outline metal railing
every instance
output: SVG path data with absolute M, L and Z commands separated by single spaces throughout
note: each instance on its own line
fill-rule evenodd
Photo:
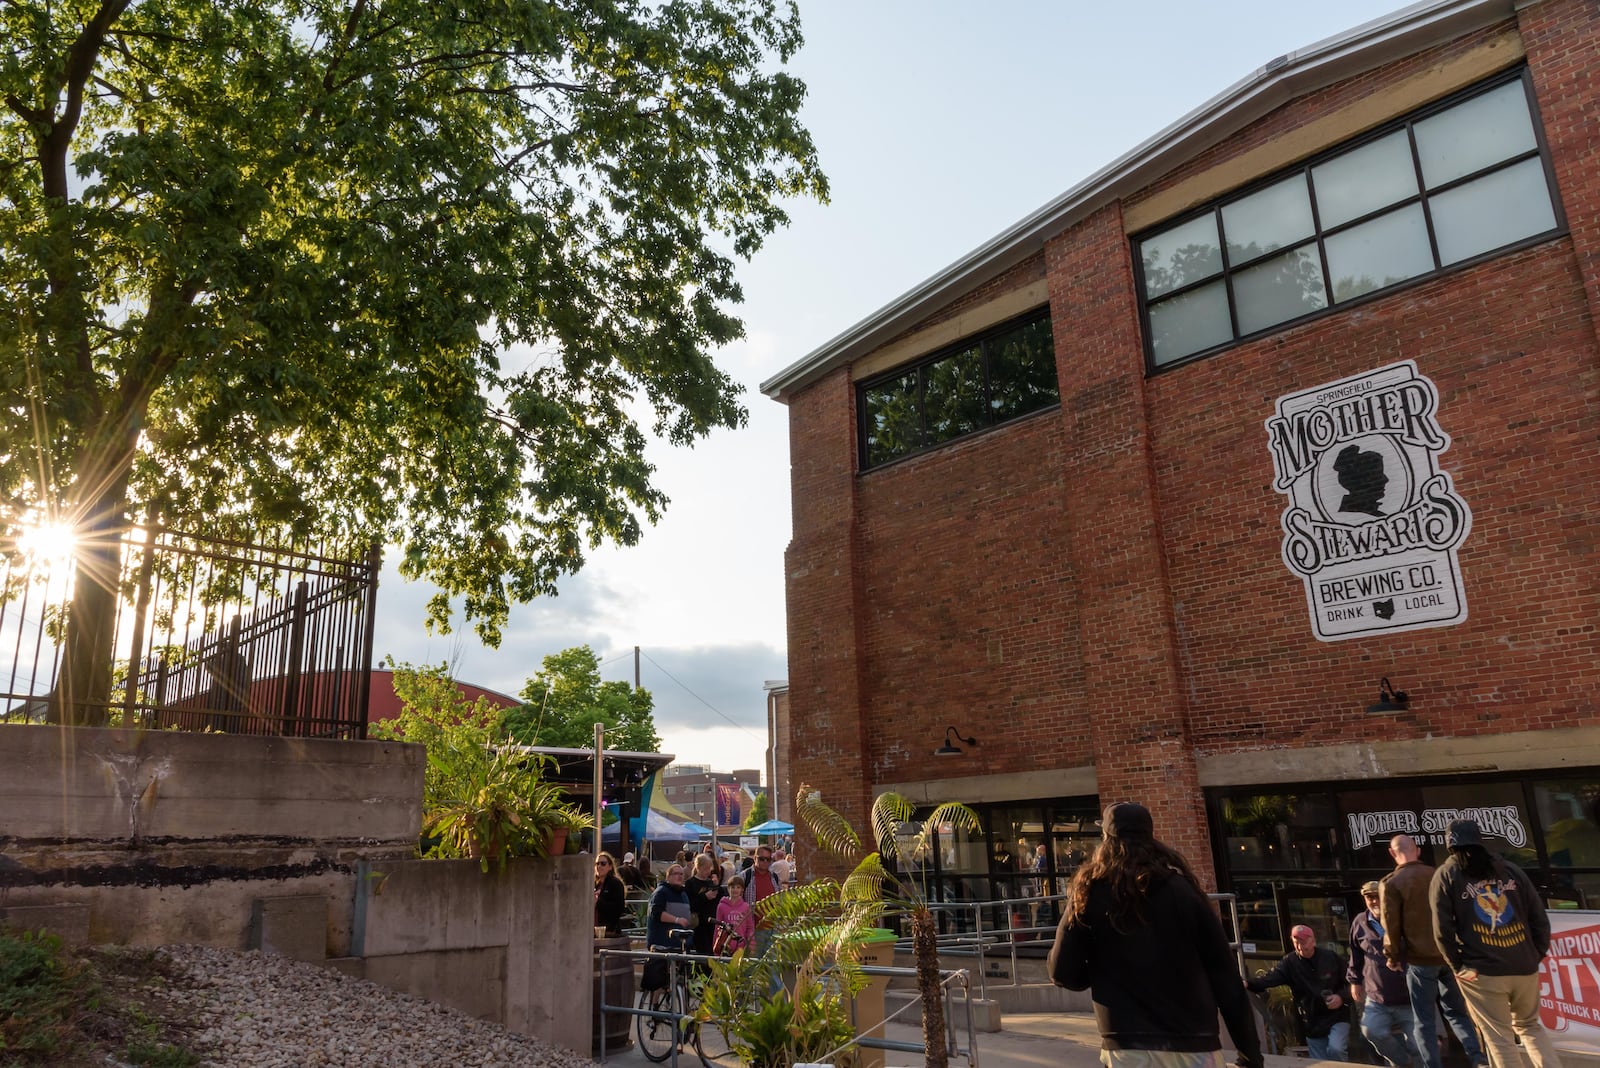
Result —
M 1001 985 L 1020 987 L 1019 950 L 1048 950 L 1053 943 L 1057 927 L 1054 917 L 1059 911 L 1057 904 L 1065 900 L 1065 893 L 1022 898 L 929 903 L 928 907 L 940 920 L 938 943 L 940 958 L 968 956 L 977 958 L 979 996 L 987 1001 L 989 980 L 1003 977 L 989 974 L 988 962 L 1002 958 L 1009 959 L 1009 982 Z M 1247 976 L 1235 894 L 1213 892 L 1206 897 L 1227 910 L 1228 928 L 1234 934 L 1229 946 L 1236 958 L 1241 976 Z M 1006 919 L 1003 924 L 985 923 L 985 911 L 1003 910 Z M 896 941 L 896 953 L 911 953 L 910 939 L 903 937 Z M 902 910 L 885 913 L 885 921 L 890 923 L 907 915 Z M 1036 923 L 1039 913 L 1047 908 L 1052 920 L 1047 924 Z M 1021 923 L 1025 912 L 1030 923 Z
M 107 725 L 325 737 L 365 738 L 379 554 L 375 548 L 353 560 L 305 546 L 263 546 L 160 529 L 131 528 L 122 535 L 114 593 L 116 609 L 110 644 L 112 686 L 109 698 L 77 703 L 75 721 Z M 68 610 L 79 575 L 70 559 L 52 562 L 0 554 L 0 722 L 59 722 L 65 719 L 59 698 Z
M 976 1038 L 977 1029 L 971 994 L 970 973 L 965 969 L 940 969 L 947 1051 L 951 1056 L 964 1058 L 970 1068 L 980 1068 Z M 602 949 L 597 950 L 599 976 L 609 975 L 607 960 L 616 957 L 628 957 L 631 967 L 652 959 L 666 959 L 669 969 L 669 988 L 681 984 L 680 968 L 720 958 L 690 953 L 636 950 Z M 825 1063 L 844 1050 L 857 1047 L 916 1053 L 924 1052 L 924 1044 L 898 1041 L 872 1035 L 896 1017 L 921 1003 L 920 993 L 885 1018 L 869 1026 L 865 1034 L 857 1027 L 857 1035 L 851 1042 L 826 1054 L 820 1061 Z M 691 1014 L 650 1010 L 637 1004 L 615 1005 L 606 1000 L 608 983 L 600 982 L 599 1062 L 608 1063 L 606 1017 L 614 1014 L 670 1020 L 675 1034 L 682 1033 L 681 1023 Z M 860 973 L 870 978 L 916 978 L 914 968 L 864 965 L 859 968 Z M 955 1018 L 955 1001 L 952 989 L 955 985 L 962 987 L 967 1045 L 963 1049 L 957 1042 L 957 1031 L 950 1025 Z M 669 1064 L 677 1068 L 681 1044 L 674 1040 Z M 851 998 L 852 1023 L 857 1002 Z

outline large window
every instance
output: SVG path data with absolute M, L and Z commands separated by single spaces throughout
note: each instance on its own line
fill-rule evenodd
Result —
M 1047 309 L 1011 321 L 912 365 L 861 385 L 858 395 L 862 468 L 875 466 L 1058 403 L 1053 338 Z
M 1213 203 L 1198 214 L 1135 239 L 1149 362 L 1154 369 L 1202 355 L 1271 329 L 1555 232 L 1560 225 L 1526 71 L 1489 83 L 1272 178 L 1241 195 Z

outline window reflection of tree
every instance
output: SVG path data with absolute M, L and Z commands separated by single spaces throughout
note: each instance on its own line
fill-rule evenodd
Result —
M 973 347 L 925 367 L 924 400 L 926 416 L 926 443 L 932 445 L 975 431 L 987 423 L 984 408 L 984 387 L 980 349 Z
M 871 462 L 878 463 L 913 451 L 922 446 L 922 425 L 917 400 L 917 376 L 914 372 L 866 391 L 868 454 Z
M 1193 243 L 1174 250 L 1169 266 L 1160 266 L 1163 259 L 1158 246 L 1141 247 L 1141 252 L 1145 267 L 1146 293 L 1162 294 L 1220 273 L 1220 263 L 1216 246 L 1212 244 Z
M 995 339 L 990 346 L 991 409 L 996 422 L 1035 410 L 1056 401 L 1059 393 L 1050 320 L 1032 322 L 1014 333 Z

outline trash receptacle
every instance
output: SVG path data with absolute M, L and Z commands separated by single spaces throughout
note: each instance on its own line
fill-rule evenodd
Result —
M 606 1004 L 613 1006 L 632 1006 L 635 992 L 634 960 L 630 954 L 631 940 L 626 937 L 594 939 L 593 972 L 593 1009 L 592 1052 L 597 1056 L 601 1049 L 602 1026 L 605 1038 L 604 1045 L 608 1055 L 622 1051 L 631 1045 L 633 1016 L 620 1012 L 601 1013 L 602 995 Z M 612 950 L 603 959 L 603 971 L 601 950 Z
M 869 976 L 869 984 L 855 997 L 855 1016 L 858 1035 L 885 1038 L 881 1025 L 885 1014 L 885 992 L 889 980 L 888 976 Z M 864 932 L 861 962 L 864 966 L 883 967 L 893 966 L 896 937 L 892 930 L 875 928 Z M 862 1047 L 859 1052 L 858 1068 L 883 1068 L 885 1061 L 884 1050 Z

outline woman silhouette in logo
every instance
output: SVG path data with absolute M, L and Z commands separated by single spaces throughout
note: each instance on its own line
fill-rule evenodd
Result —
M 1386 514 L 1379 508 L 1388 482 L 1381 453 L 1366 451 L 1353 444 L 1342 449 L 1333 464 L 1339 483 L 1347 492 L 1340 506 L 1340 512 L 1354 512 L 1377 516 Z

